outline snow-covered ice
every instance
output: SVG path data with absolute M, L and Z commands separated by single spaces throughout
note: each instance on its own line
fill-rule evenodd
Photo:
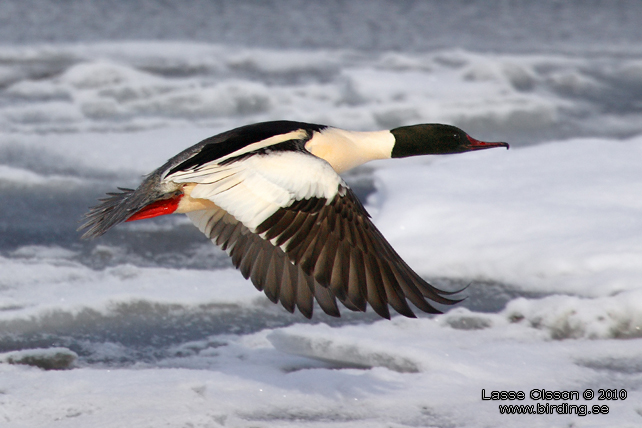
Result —
M 642 81 L 639 53 L 590 55 L 480 53 L 451 48 L 425 52 L 359 52 L 346 49 L 278 50 L 180 42 L 113 42 L 0 47 L 0 399 L 0 426 L 23 427 L 221 427 L 387 427 L 640 426 L 642 419 L 642 146 L 639 86 Z M 246 123 L 276 119 L 302 120 L 358 130 L 373 130 L 420 122 L 448 122 L 462 127 L 477 139 L 509 141 L 512 149 L 371 163 L 345 176 L 359 192 L 379 229 L 422 277 L 452 290 L 469 284 L 465 301 L 441 315 L 380 320 L 373 314 L 344 313 L 339 320 L 317 313 L 310 322 L 270 303 L 182 216 L 122 225 L 92 243 L 80 241 L 75 230 L 83 212 L 108 190 L 136 185 L 142 176 L 179 151 L 211 135 Z M 609 406 L 609 414 L 504 415 L 498 404 L 559 404 L 563 401 L 529 399 L 533 390 L 595 392 L 595 397 L 568 404 Z M 519 402 L 482 400 L 482 391 L 524 391 L 527 398 Z M 69 357 L 68 370 L 44 370 L 18 362 L 55 360 L 57 354 Z M 599 389 L 617 390 L 617 400 L 597 400 Z

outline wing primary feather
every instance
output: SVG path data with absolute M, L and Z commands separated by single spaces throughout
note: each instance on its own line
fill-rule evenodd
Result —
M 363 224 L 362 218 L 357 217 L 353 223 L 352 222 L 350 228 L 353 233 L 352 235 L 354 238 L 355 246 L 361 251 L 366 254 L 368 253 L 368 247 L 366 239 L 362 230 Z
M 347 216 L 348 211 L 347 210 L 345 211 L 346 215 L 342 223 L 343 223 L 343 230 L 345 237 L 346 240 L 351 246 L 356 247 L 356 238 L 354 235 L 353 226 L 352 228 L 352 223 L 348 218 L 348 214 Z
M 314 268 L 313 275 L 318 282 L 324 286 L 329 287 L 331 283 L 331 279 L 338 249 L 338 241 L 334 239 L 326 239 L 324 245 L 322 245 Z
M 292 272 L 297 268 L 293 266 L 287 258 L 284 253 L 280 261 L 277 262 L 281 264 L 282 274 L 279 297 L 282 305 L 285 309 L 291 313 L 293 313 L 295 309 L 295 304 L 297 300 L 297 276 L 292 277 Z
M 238 268 L 245 279 L 249 279 L 252 269 L 253 262 L 254 262 L 259 249 L 255 244 L 248 245 L 247 250 L 242 257 L 240 264 Z
M 423 296 L 432 300 L 438 303 L 449 305 L 456 303 L 462 300 L 451 299 L 444 297 L 439 294 L 440 290 L 438 290 L 430 284 L 424 280 L 409 267 L 404 262 L 400 268 L 400 271 L 402 268 L 406 276 L 412 279 L 412 281 Z
M 256 288 L 263 292 L 265 287 L 268 267 L 271 260 L 271 252 L 265 251 L 265 248 L 260 248 L 264 246 L 256 246 L 259 247 L 255 261 L 254 259 L 253 265 L 251 271 L 250 277 Z
M 318 282 L 314 281 L 314 294 L 317 301 L 322 310 L 327 314 L 333 317 L 340 317 L 340 312 L 336 302 L 335 296 L 326 288 L 321 285 Z
M 384 288 L 385 289 L 388 303 L 400 314 L 412 318 L 416 318 L 416 316 L 408 305 L 405 297 L 395 277 L 386 261 L 379 260 L 378 263 L 380 267 L 381 277 Z
M 365 269 L 367 293 L 367 298 L 368 302 L 375 312 L 384 318 L 390 319 L 390 315 L 388 307 L 386 294 L 376 258 L 371 254 L 364 255 L 365 263 Z
M 406 297 L 416 306 L 423 311 L 427 313 L 438 314 L 442 313 L 427 302 L 423 296 L 413 283 L 411 279 L 406 276 L 402 271 L 395 266 L 390 266 L 393 268 L 393 272 L 401 289 Z
M 297 299 L 296 304 L 299 310 L 305 317 L 309 319 L 312 317 L 313 309 L 313 294 L 311 285 L 309 282 L 309 277 L 306 277 L 302 270 L 298 269 L 293 265 L 292 266 L 296 272 L 297 278 Z
M 339 241 L 336 251 L 336 255 L 332 266 L 329 286 L 334 295 L 344 304 L 347 299 L 347 293 L 350 277 L 350 265 L 351 261 L 349 248 L 345 242 Z
M 337 238 L 339 242 L 343 242 L 346 238 L 345 229 L 347 224 L 343 220 L 343 216 L 340 211 L 343 201 L 338 202 L 340 203 L 335 203 L 335 207 L 333 216 L 334 220 L 334 226 L 332 230 L 338 232 Z
M 248 250 L 251 245 L 247 236 L 242 233 L 237 241 L 230 251 L 230 255 L 232 259 L 232 262 L 235 268 L 239 269 L 243 257 Z
M 280 275 L 277 271 L 277 264 L 279 267 L 283 265 L 277 263 L 276 251 L 272 251 L 266 256 L 267 269 L 265 269 L 264 286 L 264 292 L 268 299 L 274 303 L 278 303 L 279 299 Z
M 310 233 L 312 236 L 305 252 L 301 258 L 300 265 L 306 274 L 314 276 L 314 273 L 320 254 L 327 243 L 329 235 L 328 233 L 328 229 L 324 222 L 317 222 Z M 327 282 L 322 284 L 326 287 Z
M 347 297 L 360 311 L 365 312 L 366 310 L 366 290 L 364 290 L 365 282 L 365 273 L 363 263 L 363 256 L 361 252 L 352 250 L 350 253 L 350 264 L 349 273 L 348 292 Z
M 459 289 L 453 291 L 437 290 L 438 291 L 440 295 L 454 295 L 466 290 L 472 283 L 470 283 L 465 286 Z M 464 299 L 454 300 L 452 301 L 456 302 L 459 302 L 463 300 L 465 300 L 465 297 Z

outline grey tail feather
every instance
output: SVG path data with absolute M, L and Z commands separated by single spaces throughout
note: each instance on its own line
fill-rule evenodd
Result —
M 90 208 L 88 212 L 82 217 L 85 221 L 77 230 L 85 230 L 84 234 L 80 237 L 83 239 L 91 239 L 102 235 L 112 227 L 126 220 L 131 214 L 126 208 L 124 203 L 135 191 L 132 189 L 117 187 L 122 192 L 111 192 L 107 193 L 108 197 L 99 199 L 100 204 Z

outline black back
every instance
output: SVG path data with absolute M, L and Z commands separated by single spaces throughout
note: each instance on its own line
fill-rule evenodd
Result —
M 315 131 L 320 131 L 328 126 L 283 120 L 252 124 L 240 127 L 208 138 L 170 159 L 166 165 L 179 161 L 176 165 L 171 168 L 167 175 L 192 167 L 199 166 L 235 152 L 250 144 L 261 141 L 276 135 L 280 135 L 301 129 L 308 131 L 309 137 Z

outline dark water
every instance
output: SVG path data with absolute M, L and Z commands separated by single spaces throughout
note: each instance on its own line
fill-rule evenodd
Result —
M 333 0 L 321 1 L 309 0 L 237 1 L 215 0 L 210 1 L 184 0 L 179 2 L 144 0 L 90 0 L 82 1 L 6 0 L 0 3 L 0 43 L 77 42 L 112 40 L 183 40 L 281 48 L 342 48 L 413 51 L 449 47 L 507 52 L 562 51 L 613 49 L 630 50 L 633 46 L 642 44 L 642 2 L 635 0 L 605 0 L 597 1 L 575 0 L 521 1 L 499 0 L 480 1 L 462 0 L 445 1 L 437 0 Z

